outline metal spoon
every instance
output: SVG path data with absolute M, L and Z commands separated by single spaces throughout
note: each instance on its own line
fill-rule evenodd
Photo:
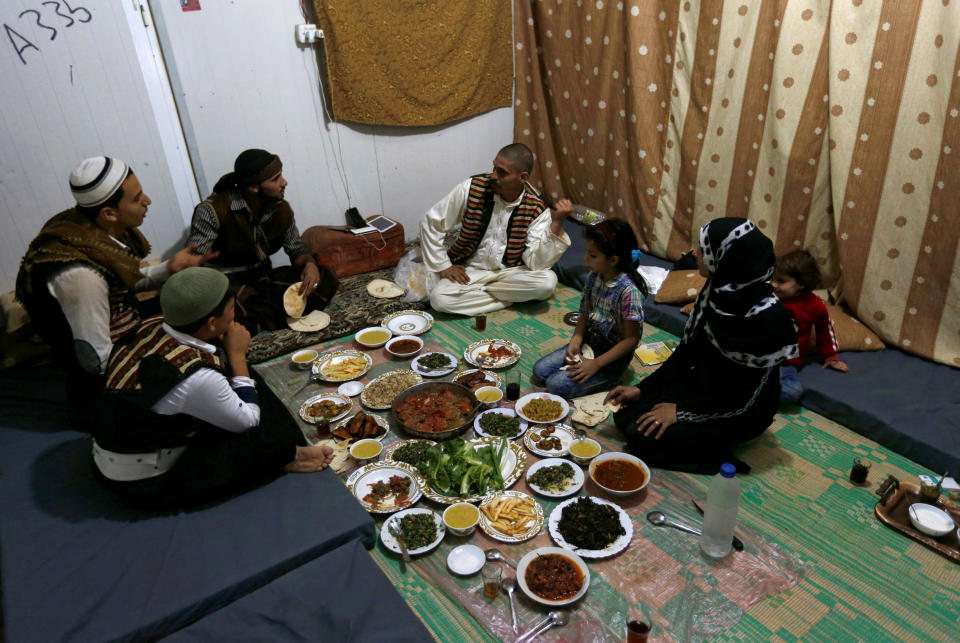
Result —
M 485 550 L 486 560 L 493 562 L 503 562 L 515 569 L 517 568 L 517 564 L 512 560 L 504 555 L 500 550 L 493 548 Z
M 647 514 L 648 521 L 657 526 L 668 526 L 692 534 L 699 536 L 701 535 L 701 531 L 684 523 L 675 520 L 669 517 L 662 512 L 658 511 L 652 511 Z
M 515 577 L 509 575 L 502 578 L 501 584 L 503 589 L 508 595 L 511 613 L 512 627 L 513 632 L 516 633 L 518 628 L 513 596 L 516 588 L 516 581 Z
M 516 643 L 523 641 L 528 641 L 546 631 L 551 627 L 555 626 L 565 626 L 569 621 L 569 612 L 565 610 L 550 611 L 545 620 L 518 638 Z
M 411 563 L 411 557 L 402 536 L 402 532 L 399 520 L 392 520 L 388 528 L 390 532 L 397 540 L 400 546 L 404 563 Z

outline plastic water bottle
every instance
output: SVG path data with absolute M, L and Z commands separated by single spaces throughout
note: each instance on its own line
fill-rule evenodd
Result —
M 570 216 L 572 218 L 585 225 L 593 226 L 598 224 L 606 219 L 606 215 L 599 211 L 576 203 L 573 207 L 573 211 Z
M 735 478 L 736 469 L 733 464 L 723 463 L 720 472 L 716 474 L 711 482 L 708 492 L 700 545 L 704 553 L 715 558 L 722 558 L 731 552 L 733 535 L 735 529 L 739 500 L 739 481 Z

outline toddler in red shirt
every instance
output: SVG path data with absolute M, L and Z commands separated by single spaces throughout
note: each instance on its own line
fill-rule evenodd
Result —
M 798 372 L 811 348 L 811 330 L 816 329 L 816 351 L 824 360 L 823 367 L 848 373 L 849 367 L 838 357 L 838 345 L 834 328 L 823 300 L 811 291 L 820 284 L 821 276 L 816 262 L 807 250 L 797 250 L 784 255 L 777 261 L 771 284 L 780 301 L 794 317 L 798 328 L 799 357 L 788 360 L 780 366 L 781 390 L 781 400 L 796 402 L 803 395 L 803 388 L 798 378 Z

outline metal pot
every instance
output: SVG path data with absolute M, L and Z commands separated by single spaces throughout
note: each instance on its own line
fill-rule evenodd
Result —
M 456 437 L 472 426 L 475 414 L 481 405 L 474 395 L 467 387 L 451 382 L 441 382 L 433 381 L 415 385 L 401 392 L 393 401 L 391 408 L 391 415 L 396 425 L 411 435 L 436 441 L 442 441 Z M 467 401 L 471 404 L 471 410 L 464 422 L 457 426 L 442 431 L 436 432 L 421 430 L 405 425 L 400 419 L 396 411 L 398 405 L 411 396 L 427 392 L 438 392 L 448 390 Z

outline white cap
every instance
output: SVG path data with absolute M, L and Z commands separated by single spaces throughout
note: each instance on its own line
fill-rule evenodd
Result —
M 123 161 L 103 156 L 84 159 L 70 172 L 70 187 L 78 205 L 88 207 L 100 205 L 110 199 L 120 188 L 130 169 Z

